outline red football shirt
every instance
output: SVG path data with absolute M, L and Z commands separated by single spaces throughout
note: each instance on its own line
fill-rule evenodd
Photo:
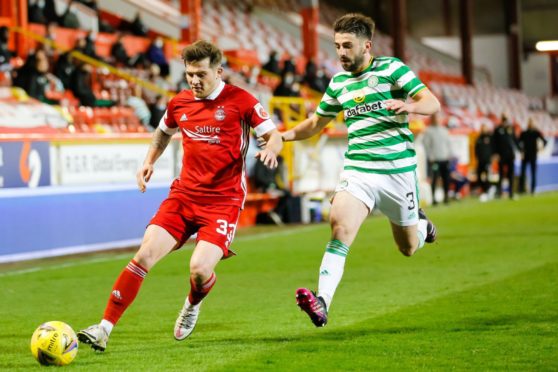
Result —
M 182 169 L 177 187 L 187 199 L 203 204 L 219 204 L 243 207 L 247 191 L 246 185 L 245 160 L 250 134 L 250 128 L 254 128 L 258 137 L 276 128 L 259 101 L 243 89 L 221 82 L 217 88 L 207 97 L 203 99 L 196 98 L 189 89 L 182 91 L 169 102 L 166 112 L 159 125 L 160 129 L 170 135 L 180 130 L 183 138 L 182 142 L 184 151 Z

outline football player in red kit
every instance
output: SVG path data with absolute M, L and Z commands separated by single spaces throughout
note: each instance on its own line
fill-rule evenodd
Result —
M 229 248 L 234 236 L 238 219 L 246 197 L 245 156 L 247 151 L 251 128 L 255 130 L 257 136 L 266 139 L 266 146 L 255 155 L 269 168 L 277 167 L 277 156 L 282 147 L 281 136 L 258 100 L 242 89 L 224 83 L 221 79 L 222 69 L 221 65 L 222 53 L 217 47 L 207 41 L 199 41 L 185 48 L 183 55 L 188 83 L 192 89 L 182 91 L 170 101 L 165 114 L 154 134 L 149 150 L 143 165 L 137 174 L 137 183 L 141 192 L 146 191 L 146 185 L 153 173 L 153 165 L 168 145 L 173 134 L 180 131 L 184 150 L 182 171 L 179 178 L 172 183 L 169 195 L 150 222 L 138 251 L 121 273 L 115 282 L 101 322 L 78 332 L 79 341 L 92 345 L 93 349 L 103 351 L 113 327 L 136 296 L 147 273 L 160 259 L 172 251 L 181 247 L 191 235 L 197 233 L 196 245 L 190 261 L 190 292 L 175 324 L 174 337 L 178 340 L 183 340 L 191 334 L 197 321 L 201 303 L 216 282 L 214 268 L 221 259 L 231 255 Z

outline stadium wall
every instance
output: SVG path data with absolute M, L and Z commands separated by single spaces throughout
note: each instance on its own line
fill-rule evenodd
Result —
M 79 253 L 134 246 L 140 243 L 146 225 L 168 193 L 168 184 L 151 184 L 143 195 L 139 192 L 136 185 L 115 185 L 84 187 L 49 187 L 30 189 L 23 188 L 0 190 L 0 263 Z
M 0 141 L 0 263 L 134 246 L 139 245 L 146 225 L 168 193 L 170 178 L 180 169 L 175 159 L 180 157 L 179 144 L 174 144 L 178 151 L 170 151 L 166 164 L 159 174 L 164 174 L 164 179 L 152 181 L 144 194 L 138 192 L 136 185 L 130 182 L 133 175 L 121 178 L 124 174 L 137 166 L 137 158 L 146 146 L 133 140 L 127 145 L 123 139 L 118 143 L 90 143 L 72 144 L 59 141 Z M 299 173 L 294 186 L 302 193 L 334 188 L 342 165 L 343 154 L 346 148 L 346 141 L 339 138 L 323 138 L 315 143 L 298 143 L 297 153 Z M 558 190 L 558 153 L 554 153 L 552 158 L 540 158 L 538 170 L 538 192 Z M 417 152 L 419 156 L 419 175 L 425 175 L 424 151 L 417 140 Z M 421 186 L 421 194 L 426 195 L 430 188 Z M 77 185 L 81 174 L 83 172 L 82 185 Z M 249 209 L 242 214 L 249 216 Z M 420 185 L 427 185 L 423 179 Z

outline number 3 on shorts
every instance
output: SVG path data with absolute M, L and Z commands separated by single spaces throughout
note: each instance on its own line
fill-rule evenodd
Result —
M 228 221 L 221 219 L 216 220 L 216 221 L 219 225 L 219 227 L 215 229 L 217 233 L 224 235 L 227 237 L 227 245 L 230 244 L 234 234 L 236 226 L 236 224 L 232 224 L 228 223 Z
M 415 207 L 414 193 L 412 192 L 410 192 L 406 194 L 406 198 L 407 198 L 409 204 L 408 209 L 409 210 L 413 210 Z

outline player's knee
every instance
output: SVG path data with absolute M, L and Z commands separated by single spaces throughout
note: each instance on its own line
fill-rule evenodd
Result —
M 213 268 L 208 265 L 201 262 L 191 262 L 190 265 L 190 275 L 192 280 L 196 282 L 201 282 L 199 283 L 206 281 L 203 279 L 209 278 L 213 272 Z
M 332 219 L 331 223 L 332 233 L 335 238 L 340 240 L 344 240 L 351 232 L 351 229 L 349 225 L 344 222 L 333 219 Z
M 147 270 L 151 269 L 151 267 L 155 264 L 157 260 L 155 256 L 151 250 L 145 249 L 140 249 L 136 254 L 133 259 L 140 265 Z
M 416 251 L 416 247 L 411 244 L 407 243 L 400 243 L 398 246 L 398 247 L 400 251 L 404 256 L 408 257 L 412 256 L 415 252 Z

